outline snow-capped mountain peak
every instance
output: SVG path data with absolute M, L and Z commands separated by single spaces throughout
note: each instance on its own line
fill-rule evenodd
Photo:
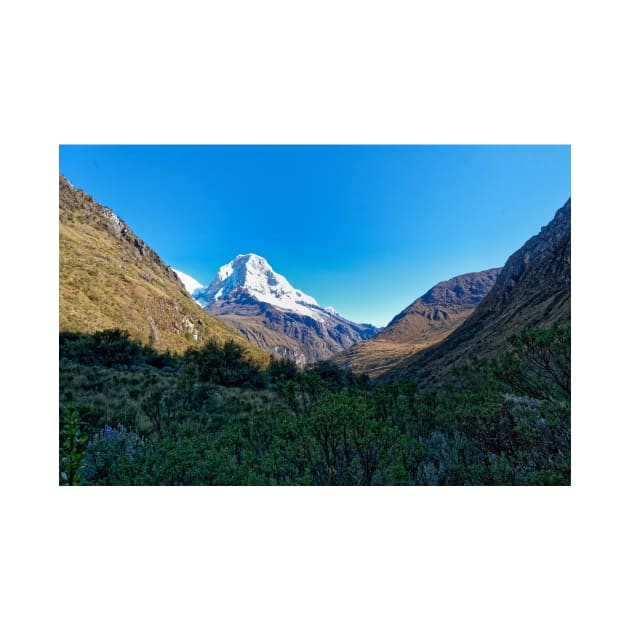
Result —
M 179 278 L 184 285 L 187 291 L 192 295 L 196 290 L 204 288 L 201 283 L 191 276 L 174 268 L 172 268 Z
M 209 303 L 227 299 L 230 294 L 237 289 L 247 292 L 255 299 L 261 302 L 265 302 L 286 310 L 316 318 L 321 320 L 320 308 L 316 300 L 312 297 L 293 287 L 284 276 L 275 272 L 264 257 L 252 253 L 238 255 L 235 259 L 220 268 L 213 282 L 203 291 L 195 292 L 198 300 L 202 299 Z
M 227 264 L 221 266 L 211 284 L 204 288 L 193 290 L 192 297 L 205 310 L 218 318 L 263 350 L 281 358 L 288 358 L 302 367 L 308 363 L 323 360 L 359 341 L 368 339 L 379 331 L 369 324 L 358 324 L 344 318 L 331 307 L 322 308 L 313 297 L 293 287 L 285 277 L 274 271 L 265 258 L 253 253 L 239 255 Z

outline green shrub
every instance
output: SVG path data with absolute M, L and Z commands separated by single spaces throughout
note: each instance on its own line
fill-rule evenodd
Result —
M 421 389 L 409 382 L 375 386 L 325 362 L 301 372 L 290 361 L 274 360 L 264 373 L 250 363 L 239 345 L 210 343 L 200 350 L 190 350 L 179 360 L 135 344 L 119 333 L 84 336 L 65 334 L 60 337 L 60 484 L 294 484 L 422 484 L 465 485 L 570 484 L 570 331 L 554 328 L 543 331 L 531 330 L 513 339 L 512 350 L 495 361 L 477 361 L 434 389 Z
M 265 380 L 257 366 L 253 364 L 246 358 L 244 348 L 233 341 L 228 341 L 221 345 L 211 340 L 202 349 L 189 349 L 184 356 L 184 372 L 191 379 L 199 382 L 214 383 L 230 387 L 236 387 L 249 384 L 254 387 L 264 387 Z
M 79 415 L 72 404 L 67 404 L 60 420 L 59 451 L 59 481 L 60 485 L 78 485 L 81 481 L 81 475 L 80 471 L 87 446 L 88 436 L 84 431 Z

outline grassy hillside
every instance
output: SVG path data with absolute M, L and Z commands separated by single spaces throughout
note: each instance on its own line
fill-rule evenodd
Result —
M 128 331 L 131 338 L 162 351 L 182 352 L 190 347 L 199 347 L 211 339 L 221 343 L 232 339 L 245 348 L 252 359 L 265 364 L 269 357 L 232 330 L 204 311 L 191 298 L 173 270 L 164 264 L 158 255 L 131 231 L 129 227 L 113 213 L 84 192 L 74 187 L 61 175 L 59 181 L 59 331 L 88 333 L 115 328 Z
M 375 378 L 386 372 L 421 350 L 441 341 L 449 332 L 433 337 L 432 341 L 424 343 L 409 343 L 401 341 L 393 341 L 377 336 L 373 338 L 356 344 L 350 348 L 332 357 L 329 362 L 359 374 L 364 374 L 371 378 Z

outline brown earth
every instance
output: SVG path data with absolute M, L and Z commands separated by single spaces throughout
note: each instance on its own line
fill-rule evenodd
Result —
M 364 339 L 373 336 L 377 329 L 368 324 L 357 324 L 321 309 L 321 321 L 299 314 L 283 310 L 267 303 L 258 301 L 246 291 L 239 288 L 232 292 L 227 299 L 214 302 L 205 307 L 207 311 L 238 332 L 259 348 L 278 357 L 290 359 L 301 367 L 311 363 L 324 360 Z
M 532 327 L 548 327 L 556 324 L 570 327 L 571 313 L 570 303 L 571 291 L 571 199 L 555 213 L 553 220 L 509 258 L 498 277 L 494 286 L 474 312 L 460 327 L 438 344 L 414 354 L 393 368 L 381 374 L 380 381 L 409 379 L 424 384 L 439 382 L 452 368 L 467 362 L 470 358 L 496 356 L 509 348 L 509 337 Z
M 376 377 L 393 368 L 412 355 L 443 340 L 467 319 L 493 286 L 500 269 L 491 269 L 486 271 L 464 274 L 439 283 L 396 316 L 385 329 L 369 340 L 358 343 L 347 350 L 334 356 L 330 361 L 358 373 L 364 373 L 371 377 Z

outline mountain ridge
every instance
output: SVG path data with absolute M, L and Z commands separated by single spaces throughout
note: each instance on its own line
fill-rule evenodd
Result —
M 434 383 L 442 379 L 451 368 L 462 364 L 470 357 L 493 357 L 508 349 L 510 336 L 534 327 L 547 327 L 557 324 L 563 326 L 570 326 L 571 266 L 571 197 L 567 202 L 556 211 L 552 220 L 509 257 L 498 276 L 495 284 L 471 316 L 454 332 L 438 344 L 414 354 L 397 366 L 379 376 L 379 380 L 399 380 L 410 379 L 422 384 Z
M 500 268 L 495 268 L 484 271 L 462 274 L 438 283 L 393 318 L 387 326 L 371 339 L 359 343 L 331 358 L 332 362 L 345 368 L 374 377 L 395 366 L 416 352 L 437 343 L 450 334 L 469 317 L 494 284 Z
M 230 294 L 236 290 L 246 291 L 258 301 L 266 302 L 287 310 L 317 318 L 319 314 L 311 312 L 313 307 L 320 308 L 315 299 L 292 286 L 284 276 L 274 271 L 265 258 L 256 254 L 238 254 L 233 260 L 220 267 L 215 277 L 208 287 L 195 291 L 195 297 L 203 306 L 221 299 L 229 299 Z
M 257 348 L 199 307 L 192 299 L 177 274 L 110 209 L 97 202 L 93 197 L 73 185 L 60 173 L 59 181 L 59 330 L 90 334 L 102 330 L 117 328 L 127 331 L 133 339 L 162 351 L 182 352 L 190 347 L 200 346 L 210 340 L 221 342 L 232 340 L 242 346 L 258 362 L 265 363 L 269 358 Z
M 279 357 L 294 360 L 301 368 L 309 363 L 324 360 L 359 341 L 372 336 L 379 330 L 370 324 L 356 323 L 341 316 L 331 307 L 322 308 L 313 297 L 292 286 L 284 276 L 274 271 L 264 257 L 251 253 L 239 255 L 227 264 L 221 266 L 214 279 L 206 288 L 195 291 L 193 295 L 208 312 L 214 315 L 262 349 Z
M 179 279 L 182 283 L 188 292 L 192 297 L 195 291 L 199 289 L 203 288 L 203 284 L 201 283 L 193 277 L 181 271 L 171 267 L 171 268 L 177 275 Z

